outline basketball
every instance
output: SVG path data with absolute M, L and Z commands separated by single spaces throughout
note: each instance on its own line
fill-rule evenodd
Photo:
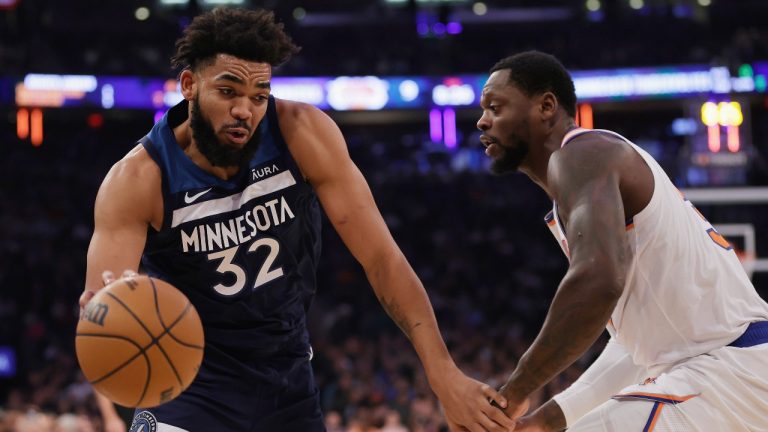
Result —
M 204 344 L 203 329 L 198 313 L 186 296 L 173 286 L 161 280 L 145 276 L 136 276 L 116 280 L 99 291 L 84 308 L 79 320 L 76 333 L 76 353 L 79 364 L 85 376 L 95 389 L 114 402 L 127 407 L 153 407 L 173 399 L 189 386 L 195 377 L 202 361 Z

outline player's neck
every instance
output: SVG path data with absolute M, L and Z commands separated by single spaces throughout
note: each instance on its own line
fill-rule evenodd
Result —
M 552 154 L 560 149 L 562 141 L 566 134 L 577 127 L 572 119 L 568 117 L 558 122 L 547 135 L 543 141 L 542 145 L 532 147 L 526 162 L 520 167 L 520 171 L 527 175 L 530 179 L 544 190 L 551 199 L 554 196 L 549 186 L 548 179 L 548 172 L 549 162 Z

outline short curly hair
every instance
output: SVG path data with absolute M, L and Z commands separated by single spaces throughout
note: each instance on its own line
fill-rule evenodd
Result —
M 284 63 L 300 49 L 283 30 L 283 24 L 275 22 L 273 12 L 265 10 L 252 10 L 233 8 L 216 8 L 194 18 L 190 25 L 184 31 L 182 37 L 176 41 L 176 54 L 170 59 L 174 68 L 195 70 L 214 61 L 217 54 L 228 54 L 249 61 L 264 62 L 276 67 Z
M 575 117 L 577 99 L 574 84 L 571 76 L 559 60 L 553 56 L 539 51 L 532 50 L 519 53 L 501 60 L 492 67 L 490 72 L 508 69 L 510 72 L 508 80 L 528 96 L 538 95 L 547 92 L 552 92 L 557 98 L 560 104 L 571 117 Z

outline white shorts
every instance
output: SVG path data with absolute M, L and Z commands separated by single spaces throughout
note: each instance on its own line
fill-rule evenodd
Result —
M 741 431 L 768 431 L 768 343 L 746 348 L 724 347 L 679 363 L 660 375 L 641 384 L 626 387 L 617 395 L 588 413 L 569 428 L 568 432 L 595 431 L 643 432 L 692 431 L 734 432 Z

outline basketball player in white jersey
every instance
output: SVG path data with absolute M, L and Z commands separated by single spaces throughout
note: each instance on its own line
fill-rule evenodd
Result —
M 481 98 L 483 113 L 477 125 L 494 173 L 522 171 L 547 193 L 555 203 L 547 222 L 569 260 L 570 266 L 556 293 L 540 333 L 500 391 L 508 400 L 507 413 L 518 419 L 517 430 L 622 431 L 768 431 L 768 304 L 758 296 L 730 245 L 679 192 L 652 157 L 620 135 L 609 131 L 579 129 L 574 122 L 576 98 L 572 79 L 560 62 L 550 55 L 530 50 L 501 60 L 492 69 Z M 599 359 L 569 388 L 526 417 L 530 396 L 585 353 L 606 327 L 612 337 Z

